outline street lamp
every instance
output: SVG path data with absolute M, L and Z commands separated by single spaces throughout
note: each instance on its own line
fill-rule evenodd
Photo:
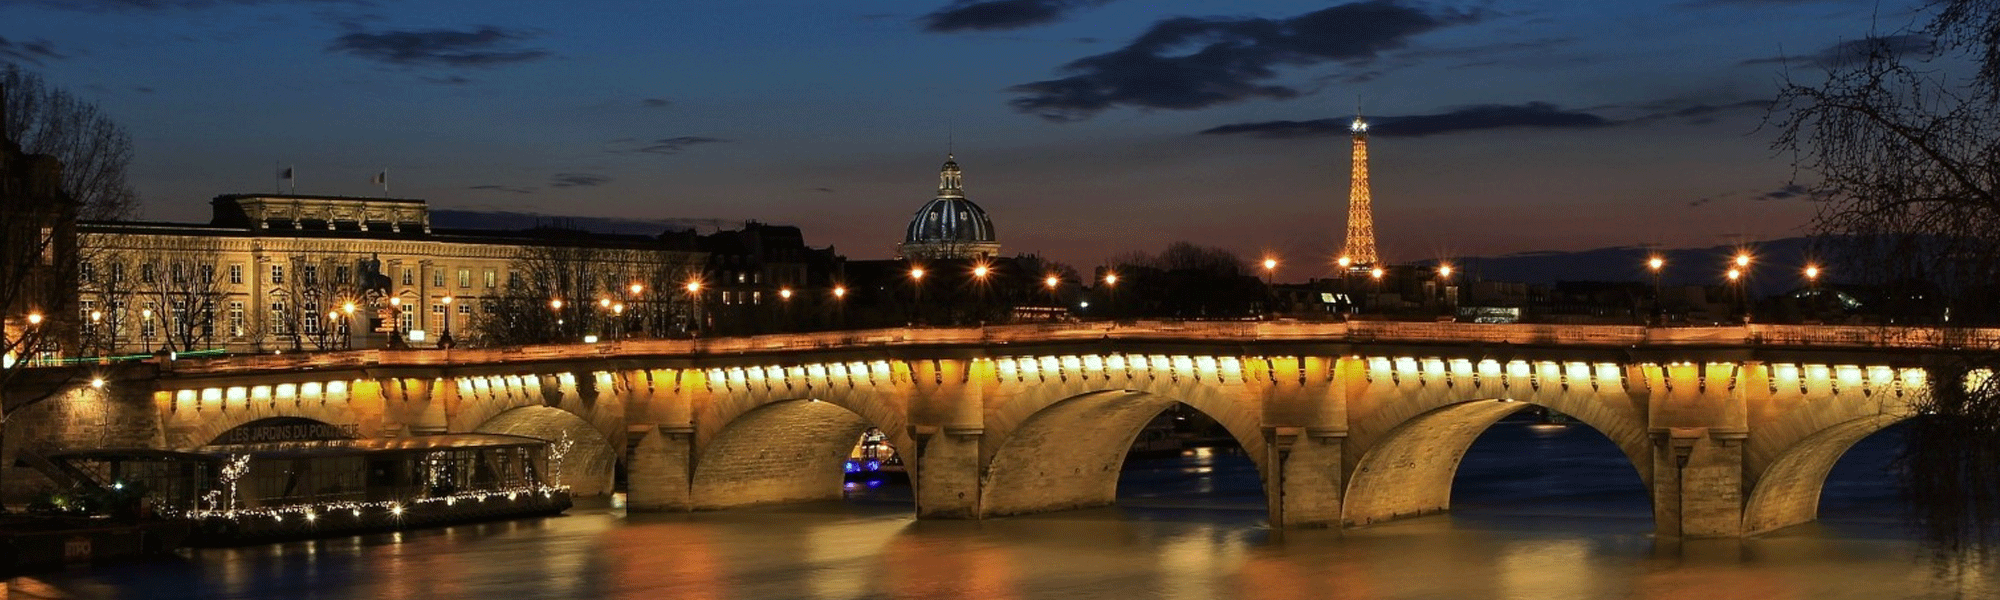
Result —
M 688 328 L 690 335 L 695 334 L 701 323 L 701 290 L 703 286 L 702 282 L 698 280 L 691 280 L 684 286 L 689 295 L 692 308 L 691 313 L 691 321 Z
M 446 295 L 441 300 L 444 309 L 443 312 L 443 330 L 438 343 L 438 348 L 450 348 L 454 346 L 450 330 L 451 321 L 452 305 L 455 299 L 453 296 Z
M 352 302 L 344 302 L 341 310 L 345 313 L 344 330 L 345 328 L 344 347 L 351 349 L 353 333 L 352 326 L 356 305 Z
M 1440 297 L 1448 314 L 1455 305 L 1455 297 L 1452 292 L 1451 280 L 1454 270 L 1453 266 L 1448 263 L 1440 263 L 1437 272 L 1440 282 Z
M 1657 325 L 1664 320 L 1664 311 L 1661 282 L 1663 269 L 1665 262 L 1664 258 L 1658 255 L 1652 255 L 1647 261 L 1647 266 L 1652 278 L 1653 288 L 1653 320 Z
M 910 275 L 913 284 L 912 325 L 917 324 L 922 319 L 921 300 L 921 294 L 923 287 L 923 278 L 926 273 L 924 269 L 920 267 L 912 267 L 910 271 Z
M 141 334 L 144 344 L 145 352 L 151 354 L 150 341 L 152 334 L 152 323 L 153 309 L 146 308 L 142 310 Z M 30 315 L 30 320 L 31 324 L 39 324 L 40 318 L 39 314 Z
M 1369 272 L 1371 279 L 1371 298 L 1369 298 L 1369 305 L 1372 308 L 1380 296 L 1380 290 L 1385 273 L 1384 269 L 1380 267 L 1374 267 Z
M 1732 288 L 1732 298 L 1734 306 L 1741 315 L 1747 324 L 1749 318 L 1749 313 L 1745 303 L 1742 281 L 1743 271 L 1735 266 L 1726 270 L 1726 277 Z M 1745 262 L 1743 256 L 1739 255 L 1738 264 Z
M 402 299 L 399 297 L 391 297 L 390 304 L 392 309 L 391 320 L 391 334 L 388 345 L 392 348 L 398 348 L 403 347 L 404 342 L 400 328 Z

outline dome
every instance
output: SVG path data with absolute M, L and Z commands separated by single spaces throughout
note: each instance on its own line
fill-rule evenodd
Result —
M 982 208 L 968 199 L 940 197 L 929 202 L 916 212 L 907 228 L 904 243 L 994 242 L 996 238 L 991 220 Z
M 937 196 L 917 211 L 907 226 L 904 240 L 898 247 L 899 258 L 963 259 L 997 255 L 999 247 L 992 222 L 984 210 L 964 196 L 961 186 L 962 176 L 957 163 L 949 154 L 940 172 L 940 181 Z

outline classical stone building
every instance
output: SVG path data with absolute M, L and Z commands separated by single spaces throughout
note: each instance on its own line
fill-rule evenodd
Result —
M 230 352 L 308 351 L 358 347 L 439 345 L 454 329 L 461 340 L 484 320 L 528 311 L 563 328 L 537 326 L 557 336 L 609 334 L 613 317 L 596 313 L 612 299 L 638 307 L 655 294 L 660 300 L 646 305 L 658 312 L 682 310 L 671 296 L 657 294 L 701 273 L 705 254 L 649 236 L 615 236 L 553 230 L 463 231 L 433 229 L 424 200 L 290 195 L 225 195 L 214 198 L 210 223 L 83 222 L 79 229 L 85 256 L 79 268 L 76 307 L 80 326 L 73 354 L 84 356 L 216 350 Z
M 905 240 L 897 246 L 897 259 L 976 259 L 997 256 L 1000 249 L 992 222 L 984 210 L 963 195 L 961 171 L 954 158 L 950 154 L 941 169 L 937 196 L 918 210 L 907 226 Z

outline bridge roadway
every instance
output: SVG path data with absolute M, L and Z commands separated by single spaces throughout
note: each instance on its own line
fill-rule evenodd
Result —
M 1665 536 L 1724 537 L 1751 535 L 1814 520 L 1824 475 L 1852 443 L 1906 417 L 1927 384 L 1926 367 L 1969 348 L 2000 348 L 2000 330 L 1755 325 L 1707 328 L 1429 323 L 1143 322 L 881 330 L 468 350 L 377 350 L 185 360 L 115 370 L 102 390 L 82 385 L 27 419 L 38 447 L 144 446 L 185 447 L 211 443 L 233 428 L 277 417 L 315 420 L 368 437 L 478 431 L 572 440 L 558 472 L 580 494 L 609 493 L 615 468 L 624 467 L 633 510 L 701 510 L 840 497 L 842 463 L 863 428 L 881 427 L 910 462 L 919 518 L 982 518 L 1111 504 L 1123 456 L 1145 423 L 1176 401 L 1215 417 L 1252 456 L 1262 474 L 1272 523 L 1284 527 L 1355 526 L 1447 510 L 1455 468 L 1469 444 L 1493 422 L 1533 404 L 1553 408 L 1597 429 L 1620 447 L 1651 493 L 1657 530 Z

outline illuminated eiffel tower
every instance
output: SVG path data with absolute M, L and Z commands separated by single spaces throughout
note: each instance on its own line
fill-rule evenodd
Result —
M 1358 114 L 1350 127 L 1353 134 L 1352 159 L 1352 174 L 1345 245 L 1339 262 L 1344 267 L 1356 270 L 1363 270 L 1374 266 L 1379 260 L 1372 217 L 1372 202 L 1368 172 L 1367 145 L 1367 123 Z

